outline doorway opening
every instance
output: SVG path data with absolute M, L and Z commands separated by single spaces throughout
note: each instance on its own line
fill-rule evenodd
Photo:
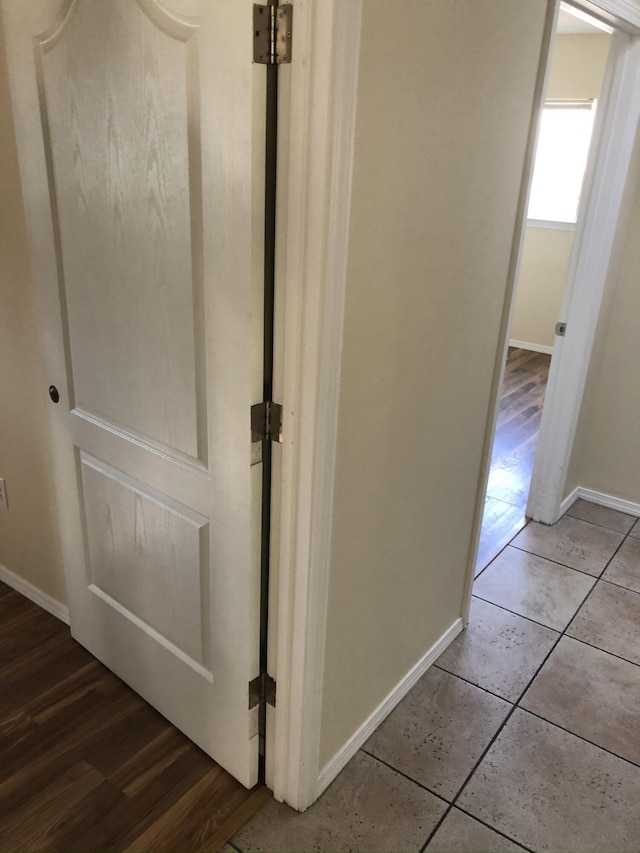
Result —
M 476 578 L 528 523 L 526 510 L 538 442 L 543 405 L 555 340 L 565 332 L 558 322 L 566 285 L 595 116 L 602 87 L 611 41 L 612 28 L 562 2 L 553 39 L 545 102 L 543 106 L 509 333 L 509 346 L 506 358 L 475 570 Z

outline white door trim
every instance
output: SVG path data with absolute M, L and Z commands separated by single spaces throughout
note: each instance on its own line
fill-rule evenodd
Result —
M 613 245 L 640 114 L 640 37 L 618 31 L 613 37 L 601 101 L 602 106 L 596 125 L 593 149 L 585 182 L 587 189 L 583 211 L 577 224 L 560 319 L 568 324 L 565 338 L 556 338 L 541 423 L 540 436 L 531 484 L 527 513 L 535 520 L 550 524 L 558 520 L 581 406 L 603 294 L 605 289 Z M 640 22 L 640 7 L 635 7 L 634 21 Z M 629 4 L 603 2 L 602 7 Z
M 295 42 L 292 65 L 280 67 L 278 214 L 277 220 L 275 397 L 283 403 L 284 444 L 274 461 L 280 473 L 274 496 L 278 554 L 270 597 L 270 671 L 277 681 L 277 712 L 268 714 L 267 781 L 276 798 L 302 811 L 316 799 L 319 770 L 320 727 L 330 560 L 331 530 L 353 152 L 356 92 L 362 0 L 294 0 Z
M 626 32 L 634 34 L 640 29 L 640 6 L 636 0 L 566 0 L 570 5 L 589 13 Z

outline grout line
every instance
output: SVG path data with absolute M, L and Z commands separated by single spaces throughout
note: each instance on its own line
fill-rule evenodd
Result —
M 511 537 L 489 561 L 474 577 L 474 583 L 479 578 L 506 549 L 523 530 L 528 526 L 532 519 L 525 517 L 525 522 L 521 529 Z
M 568 634 L 563 634 L 567 638 L 576 641 L 596 650 L 637 667 L 640 668 L 640 663 L 629 659 L 596 645 L 578 637 Z
M 602 570 L 596 575 L 568 565 L 520 547 L 516 545 L 512 545 L 515 549 L 531 554 L 547 561 L 600 580 L 613 560 L 629 537 L 633 526 L 626 534 L 619 531 L 614 531 L 609 528 L 569 515 L 569 510 L 560 518 L 570 517 L 585 524 L 594 526 L 622 536 L 621 540 L 610 557 L 606 562 Z
M 603 583 L 607 583 L 630 592 L 635 592 L 636 594 L 640 594 L 640 591 L 627 586 L 625 586 L 621 583 L 612 580 L 603 576 L 598 580 L 602 580 Z
M 508 699 L 493 691 L 462 676 L 447 669 L 435 661 L 432 666 L 469 684 L 487 693 L 492 696 L 501 700 L 511 705 L 515 704 L 512 700 Z
M 447 808 L 441 817 L 437 822 L 432 830 L 429 834 L 426 840 L 420 849 L 419 853 L 425 853 L 426 849 L 437 832 L 443 824 L 453 808 L 453 804 L 449 804 Z
M 525 616 L 502 605 L 497 604 L 476 594 L 472 594 L 472 597 L 495 606 L 504 611 L 533 623 L 539 626 L 555 632 L 556 633 L 561 634 L 562 630 L 557 628 L 553 628 L 543 623 L 533 619 L 531 617 Z M 594 578 L 593 577 L 594 587 L 598 579 Z M 579 605 L 581 608 L 583 602 Z
M 459 798 L 480 765 L 504 729 L 516 710 L 525 710 L 519 707 L 520 702 L 548 660 L 567 630 L 568 625 L 558 636 L 529 681 L 497 730 L 483 751 L 451 802 L 451 806 L 436 825 L 421 849 L 420 853 L 424 853 L 424 851 L 441 825 L 451 808 L 456 805 Z M 591 593 L 596 584 L 589 591 L 581 603 L 576 613 L 580 610 L 584 603 Z
M 520 847 L 529 853 L 534 853 L 533 849 L 528 847 L 520 842 L 509 836 L 500 830 L 496 829 L 495 827 L 468 811 L 463 807 L 457 805 L 451 807 L 461 812 L 512 843 Z
M 588 521 L 578 516 L 571 515 L 570 509 L 561 517 L 569 517 L 579 521 L 581 521 L 599 528 L 620 534 L 624 536 L 628 536 L 628 532 L 626 532 L 612 528 L 594 521 Z M 611 511 L 617 512 L 615 509 Z M 633 524 L 631 528 L 632 530 L 634 525 Z
M 598 579 L 603 583 L 605 583 L 635 594 L 640 596 L 640 591 L 632 589 L 628 587 L 623 586 L 623 585 L 610 580 L 604 577 L 602 577 Z
M 624 532 L 607 526 L 598 522 L 581 518 L 571 514 L 571 509 L 577 504 L 577 499 L 569 508 L 562 517 L 570 517 L 601 528 L 624 535 L 625 537 L 629 536 L 635 525 L 638 520 L 638 517 L 620 510 L 615 510 L 611 508 L 596 504 L 584 498 L 577 498 L 590 505 L 599 507 L 624 516 L 628 518 L 635 519 L 628 531 Z
M 451 802 L 451 806 L 435 827 L 420 851 L 422 853 L 442 824 L 447 813 L 457 804 L 458 800 L 471 779 L 489 751 L 492 747 L 517 709 L 529 713 L 526 709 L 521 707 L 520 703 L 540 672 L 551 656 L 575 618 L 582 608 L 584 604 L 598 584 L 599 578 L 595 578 L 595 582 L 589 591 L 585 596 L 568 624 L 558 636 L 529 681 L 511 709 L 494 735 L 489 742 L 455 796 Z M 592 743 L 585 738 L 582 738 L 574 732 L 568 732 L 586 743 Z M 604 567 L 603 572 L 606 571 L 609 564 L 617 552 L 617 548 L 616 551 Z M 551 725 L 556 724 L 541 717 L 543 720 Z M 601 749 L 604 749 L 596 744 L 591 744 Z M 626 759 L 621 759 L 631 764 L 634 764 Z M 560 725 L 556 728 L 562 728 Z M 616 758 L 621 757 L 616 755 Z
M 571 627 L 576 618 L 589 597 L 597 587 L 600 580 L 591 588 L 591 589 L 572 617 L 569 623 L 563 631 L 562 636 L 566 635 L 571 637 L 571 635 L 567 635 L 566 633 Z M 594 645 L 587 642 L 586 645 Z M 598 648 L 597 646 L 593 646 L 594 648 Z M 605 651 L 604 649 L 600 649 L 601 651 Z
M 597 579 L 597 581 L 591 589 L 579 607 L 574 614 L 569 623 L 563 631 L 563 636 L 571 626 L 587 600 L 592 593 L 596 588 L 600 582 L 607 583 L 607 581 L 602 579 L 603 575 L 626 540 L 628 535 L 626 535 L 620 543 L 605 565 Z
M 640 763 L 631 760 L 597 743 L 582 735 L 579 735 L 575 732 L 556 722 L 522 705 L 517 705 L 519 709 L 537 718 L 554 727 L 559 729 L 605 752 L 610 755 L 631 765 L 636 768 L 640 769 Z
M 602 571 L 598 576 L 598 580 L 602 579 L 604 574 L 611 564 L 613 560 L 617 555 L 628 538 L 628 534 L 626 534 L 613 553 L 610 558 L 607 562 Z
M 593 584 L 576 610 L 569 622 L 562 631 L 558 632 L 558 636 L 529 681 L 510 710 L 492 738 L 482 753 L 451 802 L 449 806 L 438 822 L 436 824 L 423 845 L 419 853 L 423 853 L 453 808 L 457 807 L 457 803 L 461 795 L 464 791 L 467 785 L 490 750 L 493 746 L 511 718 L 517 709 L 521 710 L 526 713 L 533 713 L 520 706 L 520 703 L 542 669 L 545 665 L 564 636 L 569 636 L 566 633 L 589 597 L 597 586 L 606 570 L 626 539 L 628 538 L 629 534 L 628 532 L 623 538 L 614 552 L 606 563 L 600 574 L 595 577 L 586 572 L 582 572 L 581 570 L 570 567 L 556 561 L 548 561 L 556 564 L 593 578 Z M 472 596 L 498 607 L 506 611 L 523 618 L 527 619 L 535 624 L 541 625 L 542 624 L 526 617 L 524 617 L 520 614 L 516 614 L 508 609 L 480 597 L 472 594 Z M 568 730 L 564 730 L 576 737 L 599 748 L 604 749 L 604 748 L 592 743 L 585 738 L 583 738 Z M 615 753 L 609 753 L 634 766 L 638 766 L 616 754 Z M 477 578 L 482 572 L 486 570 L 493 560 L 476 576 Z M 557 725 L 547 720 L 541 717 L 539 718 L 552 725 Z M 497 832 L 490 824 L 484 824 L 489 828 Z M 474 815 L 468 814 L 475 819 L 477 819 Z M 516 538 L 515 535 L 511 541 Z M 544 627 L 549 628 L 549 626 L 541 626 Z M 501 553 L 506 549 L 502 549 Z M 523 551 L 525 549 L 517 549 Z M 537 557 L 541 555 L 533 555 Z M 609 752 L 607 749 L 603 751 Z M 464 808 L 459 810 L 464 811 Z M 461 676 L 454 676 L 459 678 Z M 464 681 L 467 679 L 460 679 Z M 602 581 L 605 583 L 608 581 Z M 590 645 L 587 642 L 586 645 Z M 598 649 L 602 651 L 606 650 Z M 563 727 L 557 726 L 559 728 Z M 557 629 L 549 629 L 553 630 Z
M 559 634 L 554 643 L 538 668 L 514 704 L 518 706 L 520 702 L 549 658 L 564 636 L 566 631 L 575 617 L 575 613 L 574 615 L 566 627 Z M 581 609 L 585 602 L 591 594 L 596 585 L 595 583 L 584 597 L 577 609 L 576 614 Z
M 239 847 L 230 840 L 229 840 L 225 843 L 238 853 L 243 853 Z
M 448 805 L 450 805 L 450 800 L 446 799 L 443 795 L 438 793 L 413 777 L 404 772 L 363 747 L 361 747 L 360 751 L 394 772 L 446 803 Z
M 449 808 L 438 822 L 421 848 L 420 853 L 423 853 L 435 834 L 443 823 L 447 815 L 456 804 L 465 787 L 472 777 L 515 711 L 518 706 L 514 704 L 511 708 L 493 736 L 464 780 L 454 797 Z
M 559 632 L 534 620 L 516 613 L 500 605 L 490 601 L 472 593 L 472 596 L 487 603 L 491 604 L 540 626 L 557 632 L 557 636 L 551 647 L 527 684 L 515 702 L 510 709 L 502 723 L 493 736 L 459 789 L 450 804 L 432 830 L 420 850 L 420 853 L 424 853 L 427 847 L 448 816 L 456 805 L 458 800 L 480 765 L 517 709 L 536 717 L 594 746 L 634 766 L 638 766 L 633 762 L 602 747 L 585 738 L 582 738 L 569 730 L 528 710 L 520 705 L 520 703 L 564 636 L 570 636 L 566 633 L 574 621 L 589 597 L 597 586 L 613 559 L 629 536 L 630 532 L 634 529 L 635 523 L 630 527 L 626 534 L 622 534 L 622 539 L 613 553 L 602 569 L 600 573 L 596 575 L 583 571 L 572 566 L 568 566 L 556 560 L 552 560 L 512 544 L 520 533 L 530 524 L 530 519 L 526 519 L 525 525 L 504 545 L 474 577 L 474 583 L 510 545 L 520 551 L 532 554 L 553 564 L 561 566 L 592 578 L 594 582 L 565 627 Z M 602 525 L 572 516 L 568 510 L 563 517 L 570 517 L 587 524 L 591 524 L 595 527 L 620 534 L 620 531 L 613 531 Z M 484 824 L 486 826 L 514 843 L 519 843 L 505 835 L 495 828 L 462 809 L 459 810 Z M 474 686 L 479 687 L 466 679 L 460 676 L 450 672 L 442 667 L 438 668 L 461 680 Z M 491 695 L 496 696 L 493 692 L 481 687 L 483 690 Z M 614 583 L 613 585 L 618 586 L 623 589 L 628 588 Z M 600 651 L 609 654 L 606 650 L 598 649 Z M 508 702 L 502 697 L 496 697 Z M 571 637 L 579 642 L 584 642 Z M 487 491 L 485 498 L 489 496 Z M 591 645 L 588 642 L 584 645 Z M 593 648 L 599 648 L 593 645 Z M 496 435 L 498 430 L 496 427 Z M 438 666 L 436 662 L 434 666 Z
M 518 546 L 511 546 L 522 552 L 531 554 L 554 564 L 573 571 L 593 579 L 594 583 L 589 593 L 590 594 L 596 586 L 599 581 L 610 584 L 640 595 L 640 592 L 628 588 L 610 581 L 603 577 L 606 571 L 611 563 L 622 547 L 627 538 L 629 538 L 629 533 L 624 535 L 622 540 L 604 566 L 601 572 L 597 575 L 593 575 L 583 571 L 549 559 L 517 547 Z M 476 598 L 485 602 L 491 604 L 517 616 L 518 616 L 553 631 L 559 631 L 559 629 L 551 627 L 532 618 L 516 612 L 506 607 L 472 592 L 472 598 Z M 571 625 L 580 610 L 584 604 L 588 595 L 587 595 L 571 618 L 568 624 L 560 633 L 565 633 Z M 595 649 L 600 647 L 594 646 Z M 627 660 L 626 658 L 622 658 L 620 659 Z M 475 581 L 479 575 L 473 580 Z M 587 645 L 593 645 L 591 644 L 587 643 Z M 485 569 L 482 570 L 484 573 Z M 601 649 L 603 651 L 607 650 Z
M 471 597 L 489 604 L 538 626 L 583 643 L 588 646 L 639 667 L 639 663 L 581 638 L 565 633 L 568 631 L 579 612 L 589 596 L 596 588 L 599 582 L 606 583 L 617 588 L 640 595 L 640 592 L 637 591 L 608 580 L 602 577 L 598 578 L 588 575 L 587 576 L 593 579 L 594 583 L 588 594 L 578 607 L 565 628 L 561 630 L 557 628 L 553 628 L 540 622 L 481 596 L 473 592 Z M 461 677 L 456 672 L 451 674 Z M 445 669 L 441 665 L 440 669 Z
M 599 578 L 610 562 L 608 560 L 603 570 L 598 574 L 594 574 L 565 564 L 558 561 L 518 546 L 516 545 L 510 545 L 515 549 L 521 552 L 529 554 L 552 564 L 560 566 L 564 568 L 595 579 Z M 614 556 L 617 551 L 622 543 L 617 547 Z

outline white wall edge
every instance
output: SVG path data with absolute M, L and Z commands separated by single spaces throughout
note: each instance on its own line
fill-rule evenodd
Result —
M 275 537 L 279 543 L 270 599 L 270 671 L 278 683 L 278 707 L 268 728 L 266 779 L 276 798 L 301 812 L 315 801 L 318 776 L 331 549 L 331 534 L 346 275 L 362 0 L 295 0 L 296 48 L 291 66 L 281 67 L 278 189 L 279 193 L 276 278 L 276 399 L 282 400 L 284 415 L 284 442 L 281 449 L 281 476 L 278 484 L 279 526 Z
M 0 564 L 0 580 L 13 589 L 28 599 L 66 624 L 70 625 L 70 618 L 69 609 L 67 606 L 45 593 L 37 587 L 14 573 L 4 566 Z
M 640 517 L 640 503 L 631 501 L 613 496 L 602 492 L 581 487 L 577 487 L 567 500 L 575 494 L 574 499 L 570 502 L 572 503 L 579 498 L 592 503 L 633 516 Z
M 445 650 L 464 628 L 463 618 L 458 618 L 430 649 L 409 671 L 390 692 L 369 717 L 325 766 L 319 774 L 316 797 L 320 796 L 354 756 L 360 748 Z
M 553 353 L 553 346 L 550 346 L 512 339 L 509 339 L 509 347 L 517 348 L 550 355 Z

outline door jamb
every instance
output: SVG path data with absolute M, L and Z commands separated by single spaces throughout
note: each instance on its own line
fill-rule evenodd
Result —
M 275 357 L 274 394 L 283 404 L 283 445 L 274 447 L 274 548 L 278 548 L 270 594 L 269 670 L 277 681 L 277 712 L 268 707 L 266 781 L 277 799 L 303 811 L 317 798 L 322 683 L 327 613 L 333 495 L 353 151 L 362 0 L 294 0 L 295 42 L 291 64 L 280 68 L 276 250 Z
M 603 88 L 603 108 L 596 120 L 595 137 L 585 182 L 587 189 L 583 211 L 576 226 L 566 287 L 559 319 L 567 324 L 566 337 L 556 337 L 553 353 L 526 515 L 546 524 L 555 523 L 565 509 L 563 498 L 592 350 L 640 114 L 640 8 L 608 0 L 599 0 L 598 4 L 603 10 L 612 12 L 623 4 L 633 19 L 624 21 L 624 32 L 617 30 L 612 40 Z

